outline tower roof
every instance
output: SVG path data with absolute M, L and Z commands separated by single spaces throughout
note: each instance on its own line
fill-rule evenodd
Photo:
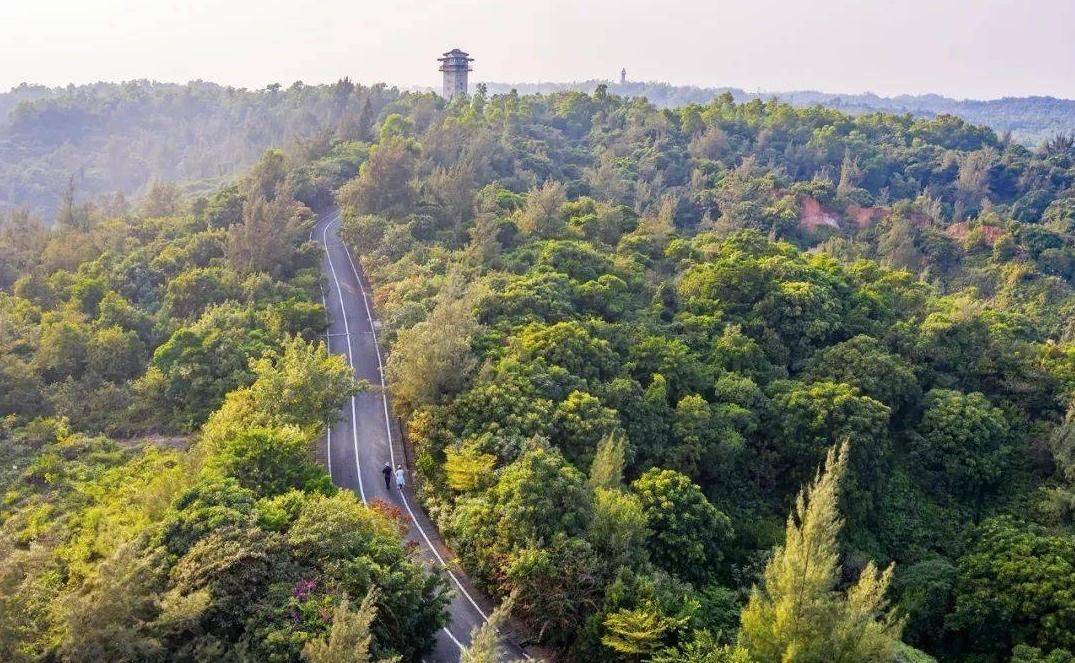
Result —
M 444 53 L 443 52 L 443 57 L 437 59 L 442 62 L 450 60 L 455 61 L 463 61 L 470 62 L 474 60 L 474 58 L 469 57 L 469 53 L 463 51 L 457 48 L 453 48 L 453 49 Z

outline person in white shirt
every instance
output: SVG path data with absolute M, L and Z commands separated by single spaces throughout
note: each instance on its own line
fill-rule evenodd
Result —
M 395 476 L 397 488 L 402 492 L 405 485 L 405 472 L 401 465 L 397 465 L 395 472 Z

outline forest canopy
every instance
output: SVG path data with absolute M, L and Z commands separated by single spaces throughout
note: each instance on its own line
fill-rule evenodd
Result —
M 69 194 L 82 203 L 120 194 L 127 198 L 141 198 L 156 181 L 180 183 L 187 192 L 206 193 L 242 174 L 267 148 L 320 145 L 332 137 L 369 140 L 372 126 L 391 112 L 406 110 L 394 104 L 410 94 L 386 85 L 364 86 L 345 79 L 333 84 L 275 83 L 257 90 L 228 87 L 198 80 L 182 85 L 142 80 L 60 87 L 23 84 L 0 94 L 0 209 L 27 208 L 50 219 Z M 960 101 L 935 95 L 886 97 L 808 92 L 750 93 L 735 88 L 706 88 L 629 81 L 622 85 L 596 81 L 558 84 L 487 84 L 490 93 L 506 94 L 515 89 L 524 94 L 582 91 L 591 94 L 602 84 L 617 95 L 646 99 L 660 108 L 675 109 L 690 105 L 703 106 L 726 93 L 739 103 L 777 99 L 801 108 L 820 106 L 859 116 L 882 112 L 928 119 L 949 115 L 992 128 L 1000 136 L 1010 135 L 1013 141 L 1034 148 L 1061 134 L 1075 134 L 1075 101 L 1040 97 Z
M 28 659 L 77 657 L 118 645 L 133 658 L 246 653 L 294 661 L 371 631 L 374 657 L 418 658 L 443 620 L 444 582 L 414 567 L 387 515 L 334 490 L 309 451 L 351 385 L 316 340 L 326 321 L 317 297 L 317 255 L 305 239 L 315 212 L 340 206 L 343 234 L 372 283 L 390 389 L 414 454 L 419 496 L 473 579 L 493 597 L 507 599 L 533 642 L 561 660 L 765 662 L 801 653 L 799 660 L 896 661 L 1063 661 L 1072 658 L 1075 607 L 1065 582 L 1075 558 L 1075 429 L 1070 406 L 1075 380 L 1075 143 L 1059 135 L 1032 149 L 952 116 L 917 118 L 720 97 L 671 109 L 609 92 L 492 95 L 479 86 L 474 95 L 447 103 L 431 94 L 402 93 L 364 115 L 366 89 L 354 91 L 319 140 L 264 153 L 246 175 L 198 195 L 159 181 L 136 206 L 61 200 L 52 229 L 30 212 L 8 212 L 0 225 L 0 391 L 5 471 L 3 597 L 32 597 L 31 609 L 0 625 L 0 637 Z M 195 437 L 190 452 L 117 444 L 146 434 Z M 144 601 L 100 602 L 105 589 Z
M 593 93 L 474 95 L 428 115 L 423 106 L 385 118 L 366 162 L 336 196 L 344 211 L 343 232 L 371 277 L 389 348 L 388 375 L 415 451 L 425 503 L 473 576 L 491 594 L 506 597 L 540 640 L 568 660 L 776 660 L 777 652 L 856 652 L 845 660 L 1001 660 L 1068 656 L 1071 646 L 1060 635 L 1071 602 L 1041 571 L 1072 538 L 1069 475 L 1072 274 L 1075 147 L 1062 136 L 1034 151 L 951 116 L 923 119 L 874 113 L 858 115 L 722 96 L 709 103 L 666 109 L 598 87 Z M 797 552 L 791 536 L 828 550 L 833 564 L 798 591 L 810 601 L 788 603 Z M 813 614 L 799 631 L 782 630 L 772 616 L 790 608 Z M 1033 600 L 978 601 L 1014 590 L 1035 592 Z M 827 460 L 834 479 L 810 483 Z
M 315 447 L 355 389 L 353 372 L 342 356 L 329 354 L 321 336 L 328 320 L 320 298 L 319 251 L 307 240 L 314 212 L 296 197 L 327 196 L 357 168 L 364 146 L 340 142 L 312 161 L 267 151 L 250 172 L 205 197 L 188 198 L 163 185 L 153 189 L 136 212 L 70 203 L 51 229 L 25 212 L 2 217 L 0 229 L 4 270 L 0 291 L 0 655 L 5 661 L 332 660 L 334 642 L 352 643 L 347 655 L 418 660 L 434 647 L 434 635 L 446 622 L 447 585 L 439 574 L 428 570 L 403 541 L 404 523 L 394 509 L 361 503 L 352 492 L 338 490 L 316 458 Z

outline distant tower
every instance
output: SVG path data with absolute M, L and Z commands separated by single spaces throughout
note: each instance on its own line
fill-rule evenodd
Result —
M 626 84 L 627 80 L 626 75 L 627 77 L 627 73 L 625 68 L 622 68 L 620 74 L 620 84 L 621 86 Z
M 439 69 L 443 74 L 443 83 L 442 96 L 449 100 L 458 95 L 466 95 L 468 90 L 468 72 L 472 71 L 470 64 L 473 60 L 467 53 L 456 48 L 445 53 L 437 60 L 442 63 Z

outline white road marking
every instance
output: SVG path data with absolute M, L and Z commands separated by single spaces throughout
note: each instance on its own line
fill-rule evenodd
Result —
M 332 441 L 331 437 L 332 426 L 328 426 L 326 432 L 326 455 L 327 467 L 330 478 L 332 478 Z M 324 309 L 326 313 L 326 321 L 328 316 L 327 302 L 323 285 L 319 282 L 319 291 L 320 291 Z M 330 337 L 333 336 L 328 333 L 328 329 L 326 326 L 326 350 L 331 353 Z M 314 241 L 314 235 L 315 227 L 310 229 L 309 241 Z
M 341 241 L 362 295 L 363 301 L 373 338 L 378 364 L 378 369 L 381 386 L 381 393 L 390 453 L 391 462 L 395 466 L 394 447 L 392 441 L 392 431 L 387 398 L 387 389 L 385 381 L 385 373 L 378 340 L 376 333 L 376 325 L 371 312 L 367 295 L 348 246 Z M 464 596 L 486 623 L 490 620 L 488 616 L 469 593 L 447 564 L 418 521 L 402 489 L 400 496 L 407 511 L 417 530 L 425 541 L 427 546 Z M 465 648 L 446 628 L 444 630 L 460 648 Z M 533 660 L 524 650 L 523 655 L 526 660 Z
M 351 344 L 351 339 L 347 317 L 346 305 L 327 244 L 327 231 L 334 221 L 329 221 L 325 226 L 322 233 L 322 241 L 336 288 L 348 343 L 347 354 L 348 363 L 354 372 L 354 366 Z M 356 467 L 361 497 L 364 504 L 368 504 L 362 485 L 357 436 L 357 419 L 355 407 L 355 396 L 351 396 L 352 419 L 351 426 L 353 432 Z M 442 565 L 447 569 L 447 566 L 420 526 L 402 491 L 399 491 L 412 521 Z M 484 619 L 488 619 L 455 577 L 448 568 L 449 574 L 481 615 Z M 382 393 L 383 399 L 385 386 L 379 346 L 373 334 L 381 378 Z M 441 628 L 461 651 L 465 650 L 465 646 L 446 627 Z M 389 425 L 388 429 L 388 438 L 392 463 L 395 464 L 392 443 L 391 429 Z M 363 301 L 366 301 L 365 291 L 355 269 L 355 276 L 363 295 Z M 355 266 L 346 245 L 343 245 L 347 254 L 353 270 Z M 387 406 L 387 399 L 384 400 L 386 426 L 389 422 Z M 367 315 L 371 322 L 372 330 L 372 319 L 366 302 Z M 331 441 L 331 426 L 328 433 Z
M 475 601 L 449 567 L 418 521 L 404 493 L 400 491 L 401 499 L 417 530 L 425 541 L 427 545 L 463 594 L 482 618 L 488 622 L 488 616 Z M 382 360 L 378 341 L 375 331 L 372 332 L 377 357 L 384 415 L 389 444 L 391 462 L 395 466 L 394 447 L 392 441 L 392 431 L 387 399 L 387 391 Z M 344 248 L 359 286 L 368 319 L 372 330 L 374 326 L 367 295 L 348 247 L 344 244 Z
M 326 437 L 326 455 L 328 472 L 331 480 L 332 476 L 332 426 L 327 426 Z M 323 306 L 326 312 L 326 317 L 328 313 L 327 302 L 325 297 L 324 290 L 319 283 L 323 302 Z M 331 354 L 331 349 L 329 335 L 326 329 L 326 350 Z
M 461 651 L 465 651 L 465 647 L 451 632 L 447 627 L 442 627 L 442 629 Z
M 349 364 L 354 372 L 354 364 L 352 354 L 352 345 L 347 318 L 345 302 L 328 247 L 327 242 L 327 230 L 332 222 L 325 224 L 322 234 L 322 240 L 340 303 L 345 332 L 347 336 L 347 356 Z M 352 394 L 350 401 L 352 418 L 351 423 L 357 477 L 360 496 L 364 504 L 368 503 L 365 495 L 362 481 L 358 445 L 356 403 L 356 395 Z

